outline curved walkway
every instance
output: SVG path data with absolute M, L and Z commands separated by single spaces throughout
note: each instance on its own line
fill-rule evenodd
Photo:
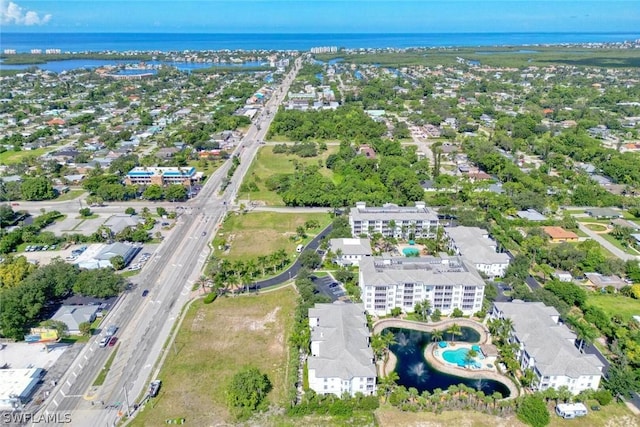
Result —
M 480 336 L 479 345 L 490 343 L 491 339 L 488 329 L 481 323 L 465 318 L 446 319 L 435 323 L 428 323 L 399 319 L 392 318 L 388 319 L 382 319 L 374 323 L 373 328 L 373 334 L 381 333 L 384 329 L 392 327 L 416 330 L 429 333 L 435 330 L 443 330 L 454 324 L 471 328 L 478 332 Z M 424 354 L 425 360 L 435 369 L 444 373 L 466 378 L 475 379 L 490 379 L 503 383 L 510 390 L 510 396 L 506 399 L 512 399 L 518 397 L 519 393 L 518 389 L 511 379 L 501 374 L 488 370 L 468 370 L 448 365 L 443 362 L 433 354 L 436 343 L 427 344 Z M 397 362 L 396 356 L 391 352 L 389 352 L 387 363 L 380 366 L 381 375 L 385 376 L 394 370 Z
M 440 330 L 444 331 L 448 327 L 454 324 L 457 324 L 462 327 L 468 327 L 473 329 L 479 333 L 480 337 L 479 344 L 485 344 L 490 343 L 490 337 L 488 329 L 480 323 L 466 318 L 461 318 L 447 319 L 432 323 L 428 323 L 392 318 L 388 319 L 381 319 L 374 323 L 373 328 L 373 334 L 378 334 L 383 330 L 391 327 L 411 329 L 430 333 L 435 330 Z

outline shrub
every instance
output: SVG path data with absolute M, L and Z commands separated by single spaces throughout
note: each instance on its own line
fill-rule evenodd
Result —
M 217 293 L 213 292 L 211 292 L 203 299 L 204 304 L 209 304 L 215 301 L 217 297 Z
M 543 427 L 549 424 L 550 420 L 550 416 L 544 401 L 540 395 L 529 395 L 524 397 L 516 412 L 519 419 L 523 422 L 533 427 Z
M 613 400 L 613 396 L 609 390 L 600 390 L 596 392 L 595 392 L 593 396 L 593 398 L 597 400 L 598 401 L 600 405 L 605 406 L 609 404 Z

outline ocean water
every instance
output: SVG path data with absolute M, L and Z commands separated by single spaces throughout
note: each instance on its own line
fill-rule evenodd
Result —
M 348 48 L 391 48 L 460 46 L 514 46 L 544 44 L 583 43 L 604 43 L 630 41 L 640 39 L 640 32 L 634 33 L 434 33 L 412 34 L 371 34 L 367 33 L 353 34 L 221 34 L 171 33 L 11 33 L 1 32 L 0 37 L 0 50 L 13 49 L 19 52 L 29 52 L 33 49 L 59 49 L 63 52 L 134 51 L 165 51 L 241 49 L 246 50 L 308 50 L 312 47 L 323 46 L 334 46 Z

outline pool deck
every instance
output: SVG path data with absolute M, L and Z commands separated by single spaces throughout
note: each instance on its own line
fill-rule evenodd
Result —
M 491 342 L 491 338 L 487 328 L 481 323 L 465 318 L 446 319 L 435 323 L 426 323 L 392 318 L 388 319 L 381 319 L 373 324 L 373 333 L 378 334 L 387 328 L 402 328 L 416 330 L 430 333 L 434 330 L 443 330 L 455 323 L 462 327 L 469 327 L 477 331 L 481 337 L 478 343 L 459 342 L 455 347 L 439 348 L 437 343 L 428 344 L 424 352 L 424 357 L 433 368 L 441 372 L 461 377 L 473 379 L 491 379 L 502 383 L 509 388 L 510 395 L 507 399 L 513 399 L 519 396 L 519 390 L 510 378 L 498 373 L 495 369 L 469 369 L 451 365 L 433 353 L 437 351 L 460 348 L 466 346 L 487 344 Z M 390 351 L 387 362 L 378 364 L 379 371 L 382 376 L 394 371 L 397 363 L 397 357 Z
M 444 361 L 433 353 L 437 351 L 444 351 L 452 347 L 448 347 L 443 349 L 438 347 L 436 343 L 431 343 L 425 348 L 424 355 L 425 359 L 436 369 L 441 372 L 461 377 L 473 379 L 489 379 L 497 381 L 509 387 L 510 395 L 507 399 L 512 399 L 518 397 L 519 393 L 518 389 L 515 385 L 512 380 L 490 368 L 472 369 L 458 367 Z M 453 349 L 462 347 L 455 346 Z

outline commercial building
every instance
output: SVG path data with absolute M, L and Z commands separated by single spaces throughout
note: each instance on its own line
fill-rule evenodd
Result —
M 26 369 L 0 369 L 0 411 L 12 411 L 21 407 L 29 398 L 33 393 L 37 386 L 44 372 L 42 368 L 30 368 Z
M 551 242 L 557 243 L 562 242 L 578 242 L 578 236 L 577 234 L 557 226 L 545 226 L 547 227 L 542 227 L 543 231 L 550 237 Z
M 426 300 L 430 302 L 432 310 L 439 309 L 444 315 L 452 313 L 457 307 L 466 315 L 470 315 L 481 310 L 484 292 L 485 283 L 473 265 L 461 257 L 429 257 L 410 258 L 400 257 L 394 258 L 372 257 L 364 258 L 360 261 L 359 284 L 365 309 L 371 314 L 380 315 L 387 315 L 395 308 L 400 308 L 405 312 L 413 312 L 416 303 Z
M 402 207 L 392 204 L 386 204 L 381 207 L 367 207 L 365 202 L 359 202 L 350 210 L 349 221 L 353 236 L 368 235 L 379 233 L 386 237 L 402 238 L 406 239 L 434 237 L 439 223 L 436 213 L 426 207 L 424 202 L 416 202 L 414 207 Z
M 358 266 L 362 258 L 372 256 L 371 244 L 369 239 L 347 238 L 338 238 L 336 239 L 331 239 L 329 243 L 329 248 L 334 254 L 336 263 L 342 266 Z
M 540 302 L 526 302 L 515 300 L 511 302 L 495 302 L 490 316 L 495 319 L 507 318 L 512 321 L 513 326 L 509 341 L 519 346 L 516 354 L 522 370 L 531 369 L 536 377 L 532 386 L 535 390 L 558 389 L 563 386 L 567 387 L 571 393 L 575 395 L 586 389 L 597 390 L 601 379 L 603 364 L 595 355 L 581 353 L 576 346 L 576 335 L 564 324 L 559 323 L 559 313 L 555 308 L 547 306 Z
M 100 308 L 96 305 L 78 306 L 72 305 L 62 305 L 52 317 L 51 320 L 60 321 L 67 325 L 69 334 L 74 335 L 80 335 L 81 333 L 79 324 L 86 322 L 91 323 L 96 319 L 97 312 Z
M 174 184 L 191 185 L 202 180 L 202 173 L 196 171 L 195 167 L 187 167 L 183 168 L 177 167 L 136 167 L 127 173 L 125 180 L 126 185 L 151 185 L 153 184 L 163 186 Z
M 463 256 L 474 264 L 475 268 L 490 278 L 503 277 L 511 259 L 507 253 L 496 253 L 497 243 L 491 238 L 486 230 L 476 227 L 460 227 L 446 227 L 444 230 L 449 239 L 449 249 L 459 255 Z
M 367 324 L 364 308 L 362 304 L 316 304 L 314 308 L 309 309 L 309 322 L 311 330 L 311 353 L 307 361 L 309 387 L 319 394 L 333 394 L 340 397 L 345 392 L 354 397 L 357 392 L 366 395 L 374 395 L 376 391 L 376 369 L 373 352 L 370 346 L 370 334 Z
M 118 242 L 106 245 L 92 245 L 75 260 L 75 264 L 80 268 L 89 269 L 104 268 L 108 268 L 112 267 L 111 259 L 116 256 L 120 256 L 123 258 L 125 266 L 129 264 L 141 249 L 139 246 L 134 246 Z

